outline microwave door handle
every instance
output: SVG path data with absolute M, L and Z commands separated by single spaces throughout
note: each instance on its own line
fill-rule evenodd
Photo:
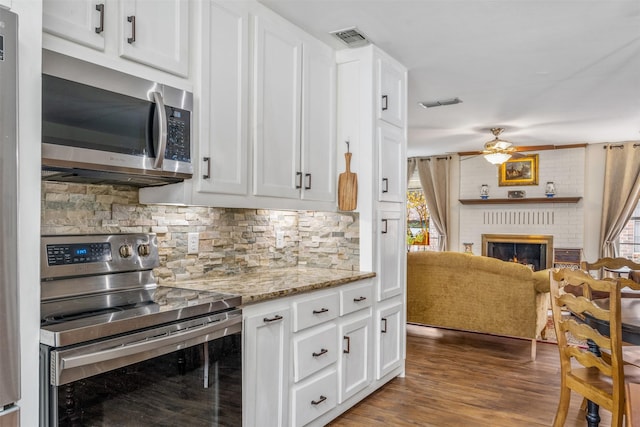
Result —
M 158 115 L 159 119 L 159 131 L 158 144 L 153 148 L 156 148 L 156 159 L 154 165 L 154 169 L 162 169 L 167 143 L 167 117 L 165 107 L 161 93 L 157 92 L 152 92 L 153 98 L 159 113 Z

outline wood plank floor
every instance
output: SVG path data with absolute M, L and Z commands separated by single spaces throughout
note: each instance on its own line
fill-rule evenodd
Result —
M 538 343 L 536 361 L 530 361 L 530 341 L 449 330 L 441 330 L 410 325 L 407 340 L 406 374 L 404 378 L 396 378 L 330 424 L 334 427 L 379 426 L 466 427 L 479 426 L 496 427 L 551 426 L 555 414 L 559 392 L 559 363 L 556 345 L 548 343 Z M 578 411 L 582 397 L 574 393 L 566 427 L 586 426 L 583 412 Z M 605 410 L 600 410 L 601 427 L 610 426 L 610 414 Z

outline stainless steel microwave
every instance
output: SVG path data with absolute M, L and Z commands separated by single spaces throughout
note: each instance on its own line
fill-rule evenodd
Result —
M 49 51 L 44 51 L 42 85 L 42 179 L 63 181 L 101 183 L 118 183 L 139 186 L 150 186 L 178 182 L 193 176 L 191 126 L 193 97 L 191 93 Z

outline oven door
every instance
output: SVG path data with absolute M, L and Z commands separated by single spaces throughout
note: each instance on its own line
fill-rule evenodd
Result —
M 74 425 L 109 426 L 173 425 L 240 426 L 242 413 L 241 342 L 242 316 L 239 309 L 130 334 L 125 336 L 63 349 L 53 349 L 41 346 L 42 390 L 41 426 Z

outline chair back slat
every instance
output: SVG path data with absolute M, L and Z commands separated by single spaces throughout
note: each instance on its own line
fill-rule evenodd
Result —
M 562 384 L 617 415 L 623 414 L 624 400 L 624 376 L 622 356 L 620 299 L 620 283 L 616 280 L 601 280 L 595 279 L 585 271 L 565 269 L 550 272 L 551 305 L 556 332 L 563 379 Z M 566 333 L 580 339 L 589 339 L 599 347 L 610 353 L 610 357 L 604 358 L 588 349 L 572 343 L 567 338 Z M 591 322 L 594 318 L 604 324 L 609 324 L 609 336 L 604 335 L 585 321 Z M 607 295 L 608 299 L 593 301 L 591 289 Z M 599 387 L 602 378 L 608 378 L 608 388 Z M 566 408 L 568 401 L 565 392 L 561 405 Z M 563 421 L 556 417 L 556 425 Z M 595 377 L 600 381 L 594 382 Z
M 640 270 L 640 264 L 634 262 L 626 258 L 618 257 L 617 258 L 605 257 L 598 260 L 592 263 L 585 262 L 584 260 L 581 264 L 582 269 L 586 271 L 600 270 L 604 268 L 612 270 L 616 270 L 621 268 L 626 267 L 632 270 Z

